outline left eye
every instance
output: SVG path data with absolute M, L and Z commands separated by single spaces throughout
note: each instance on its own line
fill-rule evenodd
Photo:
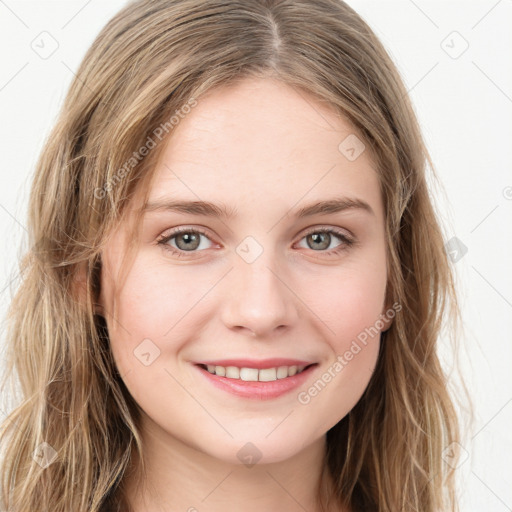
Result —
M 344 233 L 334 229 L 326 228 L 321 228 L 309 232 L 303 237 L 308 245 L 308 248 L 313 248 L 316 244 L 316 249 L 321 249 L 322 252 L 327 249 L 326 253 L 330 254 L 344 249 L 352 245 L 353 241 L 346 236 Z M 333 236 L 341 241 L 341 243 L 334 247 L 330 247 L 333 240 Z

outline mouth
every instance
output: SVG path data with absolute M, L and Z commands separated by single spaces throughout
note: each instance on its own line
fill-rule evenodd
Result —
M 289 393 L 305 383 L 319 365 L 318 363 L 303 365 L 282 366 L 265 368 L 258 368 L 214 365 L 199 363 L 194 365 L 209 387 L 223 391 L 240 398 L 256 400 L 267 400 L 277 398 Z

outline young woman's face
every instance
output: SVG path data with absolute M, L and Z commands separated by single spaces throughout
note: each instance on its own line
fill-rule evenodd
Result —
M 125 384 L 143 411 L 144 425 L 153 432 L 220 459 L 240 463 L 248 456 L 261 463 L 287 459 L 319 439 L 352 409 L 367 386 L 377 361 L 381 331 L 389 326 L 384 302 L 387 277 L 383 205 L 376 170 L 352 127 L 306 95 L 273 80 L 247 80 L 234 87 L 215 91 L 197 102 L 174 129 L 158 164 L 142 228 L 141 244 L 123 286 L 117 280 L 127 242 L 125 226 L 113 234 L 103 254 L 101 303 L 107 320 L 113 354 Z M 193 208 L 170 204 L 208 202 Z M 302 373 L 293 376 L 295 366 L 306 367 Z M 209 363 L 216 376 L 199 365 Z M 313 206 L 331 200 L 324 208 Z

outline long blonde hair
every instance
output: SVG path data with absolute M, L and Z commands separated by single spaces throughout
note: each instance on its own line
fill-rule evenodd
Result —
M 4 451 L 1 465 L 2 507 L 17 511 L 90 512 L 126 510 L 123 485 L 135 449 L 142 459 L 137 405 L 128 392 L 112 358 L 105 321 L 94 309 L 100 288 L 101 251 L 106 239 L 121 219 L 136 191 L 146 190 L 161 147 L 156 133 L 172 136 L 173 124 L 206 92 L 248 77 L 273 77 L 313 97 L 350 121 L 362 136 L 377 160 L 385 208 L 388 261 L 387 303 L 399 302 L 403 309 L 383 336 L 378 365 L 365 393 L 353 410 L 327 433 L 326 469 L 334 481 L 336 502 L 355 511 L 394 512 L 456 510 L 453 471 L 442 459 L 442 450 L 459 439 L 458 424 L 436 348 L 443 322 L 455 329 L 459 317 L 453 273 L 445 251 L 441 228 L 427 186 L 425 173 L 430 160 L 401 78 L 381 43 L 361 17 L 341 0 L 138 0 L 129 3 L 103 28 L 84 58 L 38 161 L 30 197 L 28 227 L 30 248 L 20 262 L 21 281 L 7 313 L 7 378 L 19 381 L 20 401 L 3 423 L 0 436 Z M 148 145 L 150 137 L 156 147 L 140 158 L 139 149 Z M 85 297 L 76 292 L 78 283 L 85 292 Z

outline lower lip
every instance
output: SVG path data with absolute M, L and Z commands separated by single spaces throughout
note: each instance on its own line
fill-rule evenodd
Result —
M 300 386 L 318 365 L 315 364 L 305 369 L 300 373 L 293 376 L 268 382 L 252 381 L 246 381 L 228 378 L 212 374 L 198 365 L 194 365 L 208 380 L 212 384 L 217 387 L 234 395 L 244 398 L 259 400 L 264 400 L 276 398 L 285 394 Z

